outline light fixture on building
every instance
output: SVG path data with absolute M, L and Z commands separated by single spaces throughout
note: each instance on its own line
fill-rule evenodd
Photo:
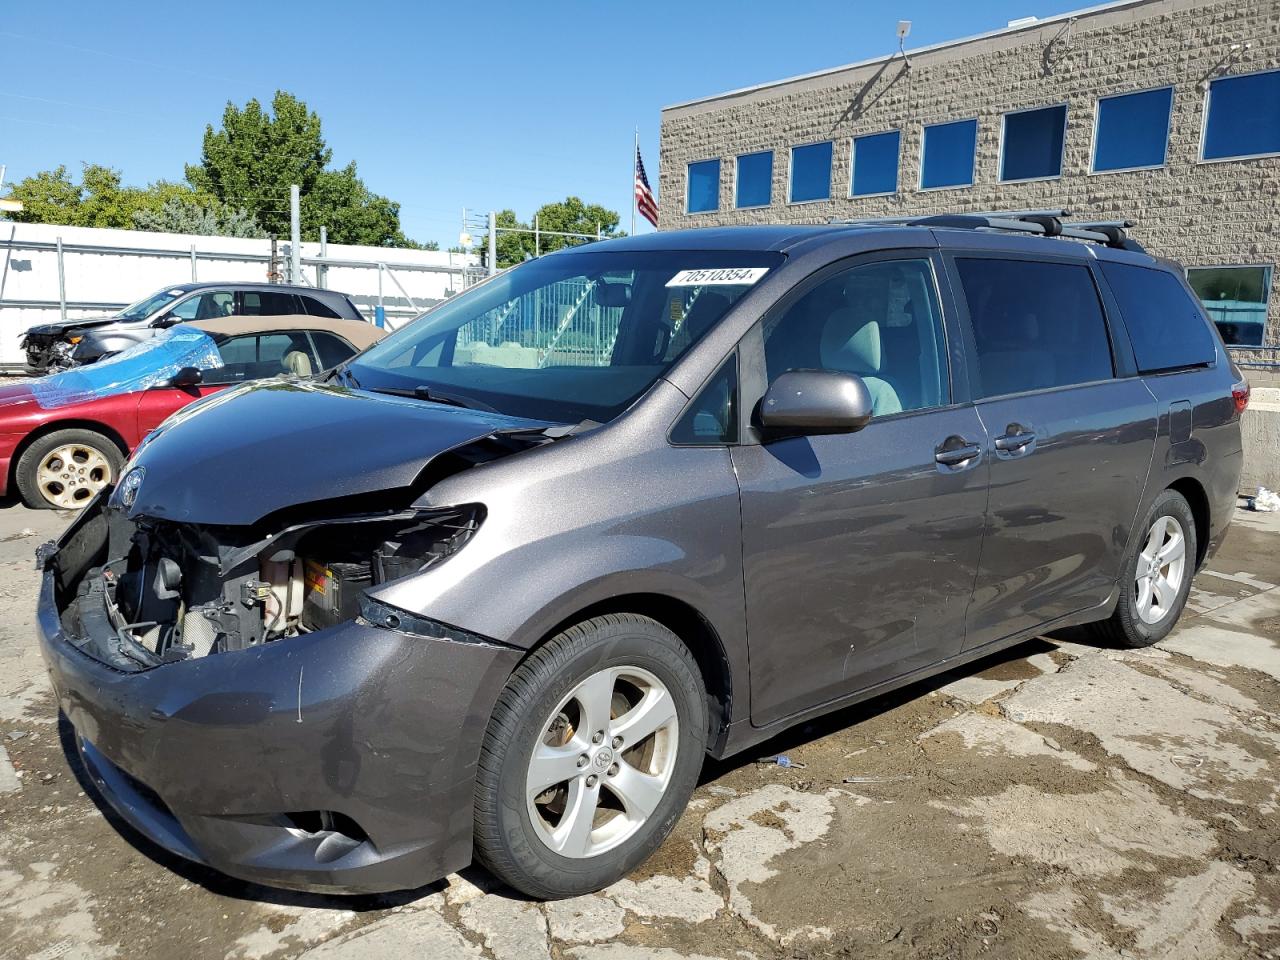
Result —
M 1229 46 L 1227 54 L 1197 83 L 1197 90 L 1203 94 L 1208 92 L 1212 80 L 1227 74 L 1230 70 L 1253 45 L 1252 41 L 1247 41 L 1243 43 L 1233 43 Z
M 911 65 L 904 48 L 904 42 L 911 30 L 912 22 L 908 20 L 899 20 L 897 26 L 897 35 L 899 46 L 899 51 L 903 58 L 906 68 L 910 69 Z

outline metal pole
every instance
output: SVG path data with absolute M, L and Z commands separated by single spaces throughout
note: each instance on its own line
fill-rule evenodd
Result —
M 497 271 L 496 258 L 496 213 L 491 211 L 488 216 L 488 274 L 491 276 L 496 275 Z
M 636 189 L 636 182 L 638 174 L 639 147 L 638 142 L 638 125 L 635 129 L 635 137 L 634 150 L 632 158 L 632 174 L 630 186 L 631 200 L 631 216 L 630 232 L 633 237 L 636 232 L 636 212 L 637 208 Z
M 601 224 L 598 220 L 597 224 L 596 235 L 596 240 L 601 240 Z
M 327 257 L 327 226 L 321 224 L 320 231 L 320 256 L 322 259 Z M 322 289 L 326 288 L 327 282 L 327 266 L 317 265 L 317 286 Z
M 539 221 L 538 213 L 535 213 L 534 233 L 535 237 L 535 257 L 540 256 L 540 244 Z
M 62 238 L 59 235 L 56 239 L 56 253 L 59 294 L 60 314 L 61 320 L 65 322 L 67 318 L 67 312 L 65 288 L 65 273 Z
M 290 190 L 291 249 L 290 270 L 290 282 L 296 284 L 301 282 L 300 215 L 300 186 L 296 184 L 291 184 Z
M 190 249 L 191 279 L 193 283 L 197 281 L 197 254 L 196 245 L 192 243 Z

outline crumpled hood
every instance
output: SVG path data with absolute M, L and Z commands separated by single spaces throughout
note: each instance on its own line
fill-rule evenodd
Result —
M 409 487 L 427 464 L 439 454 L 500 431 L 538 429 L 543 423 L 312 382 L 278 380 L 261 382 L 211 396 L 176 414 L 141 446 L 129 466 L 147 468 L 128 514 L 213 525 L 247 525 L 288 506 Z
M 118 322 L 120 318 L 113 316 L 108 317 L 92 318 L 39 325 L 28 328 L 25 334 L 38 336 L 59 338 L 71 331 L 98 327 Z

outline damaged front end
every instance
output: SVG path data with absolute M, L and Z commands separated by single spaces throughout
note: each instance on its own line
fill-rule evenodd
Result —
M 66 635 L 86 653 L 119 671 L 134 672 L 172 663 L 250 648 L 353 621 L 377 604 L 364 595 L 368 588 L 427 570 L 463 547 L 483 522 L 484 509 L 477 504 L 432 511 L 403 510 L 354 514 L 294 523 L 269 532 L 262 524 L 246 527 L 205 525 L 142 517 L 130 518 L 117 502 L 94 508 L 58 562 L 58 610 Z M 383 626 L 389 613 L 380 610 L 375 616 Z

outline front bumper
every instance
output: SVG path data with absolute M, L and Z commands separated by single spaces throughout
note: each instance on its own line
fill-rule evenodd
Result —
M 520 652 L 495 644 L 453 642 L 403 634 L 357 621 L 251 649 L 165 665 L 137 673 L 120 673 L 78 649 L 64 630 L 56 606 L 56 553 L 46 563 L 38 604 L 39 639 L 59 705 L 75 728 L 86 768 L 110 804 L 142 834 L 173 853 L 243 879 L 299 890 L 362 893 L 414 888 L 470 863 L 474 772 L 489 714 Z M 339 815 L 340 835 L 309 828 L 319 810 Z

